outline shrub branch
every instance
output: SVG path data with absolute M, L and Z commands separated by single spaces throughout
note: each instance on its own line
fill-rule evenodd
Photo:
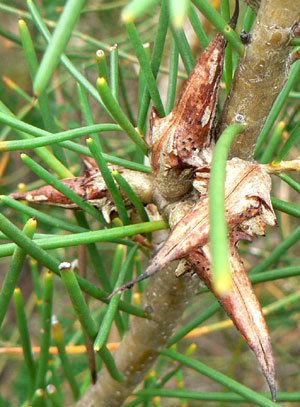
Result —
M 251 34 L 251 42 L 246 48 L 245 56 L 241 61 L 237 70 L 233 84 L 232 91 L 223 115 L 222 128 L 226 128 L 229 124 L 233 123 L 238 114 L 243 116 L 246 124 L 246 131 L 237 138 L 231 149 L 231 155 L 244 159 L 251 159 L 256 140 L 264 124 L 270 110 L 276 98 L 280 92 L 287 78 L 292 59 L 291 54 L 291 49 L 288 45 L 290 39 L 293 34 L 292 28 L 299 18 L 300 0 L 291 1 L 287 0 L 262 0 Z

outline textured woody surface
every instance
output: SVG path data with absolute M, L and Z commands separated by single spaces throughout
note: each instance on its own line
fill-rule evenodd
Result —
M 114 381 L 109 374 L 104 368 L 99 376 L 95 386 L 91 386 L 89 390 L 78 403 L 77 406 L 88 407 L 120 407 L 135 388 L 141 381 L 158 356 L 159 350 L 165 347 L 168 340 L 172 334 L 189 300 L 196 292 L 199 288 L 199 282 L 190 280 L 190 276 L 186 275 L 181 278 L 176 278 L 174 271 L 176 267 L 176 264 L 171 264 L 155 275 L 149 282 L 143 298 L 143 308 L 152 309 L 153 321 L 139 318 L 131 318 L 130 323 L 130 329 L 126 334 L 114 356 L 117 367 L 125 375 L 125 381 L 122 383 Z
M 292 33 L 292 25 L 299 20 L 300 10 L 300 0 L 262 0 L 252 32 L 251 42 L 246 48 L 245 56 L 240 63 L 235 78 L 230 98 L 225 111 L 222 122 L 222 128 L 226 128 L 230 124 L 234 122 L 236 115 L 241 114 L 244 118 L 247 126 L 242 136 L 237 138 L 232 148 L 231 156 L 246 159 L 251 159 L 255 143 L 259 133 L 265 121 L 274 101 L 280 92 L 287 78 L 291 62 L 290 53 L 290 48 L 287 44 Z

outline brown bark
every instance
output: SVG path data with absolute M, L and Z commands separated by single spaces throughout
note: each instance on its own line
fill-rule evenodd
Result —
M 122 405 L 126 399 L 140 382 L 154 362 L 159 354 L 159 350 L 165 347 L 177 324 L 190 298 L 196 290 L 192 280 L 187 275 L 180 278 L 176 278 L 174 272 L 176 266 L 173 263 L 159 272 L 150 280 L 143 298 L 143 306 L 151 310 L 153 316 L 153 320 L 144 319 L 133 317 L 130 323 L 130 329 L 125 336 L 119 348 L 115 354 L 115 361 L 118 368 L 125 376 L 125 381 L 121 383 L 113 380 L 105 368 L 102 370 L 96 384 L 90 388 L 76 406 L 89 407 L 95 406 L 100 407 L 118 407 Z
M 230 98 L 225 108 L 222 123 L 222 129 L 234 122 L 237 115 L 242 115 L 247 127 L 243 134 L 238 137 L 232 147 L 231 155 L 244 159 L 251 159 L 255 143 L 259 133 L 276 98 L 280 92 L 287 78 L 291 62 L 289 42 L 291 36 L 293 24 L 299 20 L 300 6 L 300 0 L 262 0 L 251 34 L 251 42 L 246 48 L 245 56 L 241 61 L 236 73 Z

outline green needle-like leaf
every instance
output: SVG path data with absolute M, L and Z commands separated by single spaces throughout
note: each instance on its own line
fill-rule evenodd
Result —
M 69 170 L 67 170 L 63 164 L 55 157 L 51 151 L 45 147 L 38 147 L 35 152 L 60 178 L 67 178 L 70 174 Z M 14 115 L 0 100 L 0 114 L 3 113 L 3 116 L 10 116 L 14 119 Z M 33 136 L 29 134 L 25 131 L 17 130 L 17 134 L 23 139 L 31 139 L 32 141 Z M 1 146 L 1 140 L 0 143 Z
M 203 48 L 207 47 L 209 43 L 209 40 L 206 34 L 202 24 L 195 10 L 195 7 L 191 4 L 188 11 L 188 15 L 190 20 L 191 25 L 192 25 L 195 32 L 196 33 Z
M 190 75 L 195 65 L 195 60 L 193 56 L 191 48 L 188 42 L 184 32 L 183 30 L 179 30 L 174 27 L 171 27 L 172 33 L 178 49 L 188 75 Z
M 91 315 L 91 313 L 87 305 L 82 292 L 80 288 L 74 271 L 70 263 L 66 262 L 60 264 L 59 268 L 62 280 L 65 286 L 68 293 L 76 314 L 79 320 L 84 331 L 89 338 L 93 340 L 97 333 L 97 332 L 95 323 Z
M 225 51 L 224 66 L 224 75 L 227 91 L 229 92 L 231 88 L 233 73 L 232 48 L 232 44 L 228 43 Z M 221 14 L 223 18 L 227 21 L 231 20 L 230 19 L 230 7 L 229 0 L 222 0 L 221 3 Z
M 270 281 L 281 279 L 286 279 L 289 277 L 298 276 L 300 273 L 300 266 L 289 266 L 291 267 L 287 267 L 268 271 L 264 271 L 260 273 L 252 275 L 250 277 L 251 282 L 254 284 Z
M 271 110 L 261 132 L 257 140 L 254 153 L 256 158 L 257 157 L 266 139 L 274 124 L 277 119 L 282 108 L 287 99 L 289 94 L 293 87 L 296 81 L 299 77 L 300 71 L 300 61 L 298 61 L 293 64 L 289 74 L 289 77 L 277 98 L 273 105 Z
M 52 215 L 48 215 L 40 211 L 13 199 L 8 196 L 0 195 L 0 202 L 22 213 L 30 216 L 35 218 L 46 225 L 48 225 L 60 229 L 75 233 L 87 231 L 87 230 L 79 226 L 70 223 L 62 219 L 57 218 Z
M 0 13 L 7 28 L 0 28 L 3 45 L 11 52 L 19 50 L 22 56 L 12 61 L 3 54 L 3 100 L 9 108 L 0 100 L 0 170 L 1 192 L 0 199 L 0 258 L 4 271 L 0 293 L 0 322 L 2 326 L 0 372 L 5 384 L 7 363 L 19 354 L 11 382 L 2 396 L 5 405 L 11 402 L 24 405 L 61 407 L 65 404 L 111 403 L 160 407 L 165 404 L 212 404 L 275 406 L 268 394 L 251 390 L 224 370 L 211 368 L 191 354 L 198 348 L 190 341 L 197 335 L 214 331 L 221 334 L 234 325 L 242 310 L 226 306 L 232 321 L 226 318 L 218 301 L 212 297 L 210 291 L 218 295 L 230 289 L 232 257 L 228 223 L 230 173 L 226 163 L 233 144 L 240 143 L 234 137 L 251 123 L 234 120 L 219 138 L 218 127 L 223 128 L 224 114 L 240 91 L 232 82 L 240 58 L 258 44 L 257 31 L 268 24 L 253 24 L 259 8 L 258 18 L 286 20 L 296 0 L 282 14 L 262 13 L 264 7 L 272 9 L 272 2 L 253 0 L 243 2 L 235 0 L 182 0 L 118 0 L 90 3 L 85 0 L 26 1 L 22 7 L 0 1 Z M 286 167 L 286 171 L 275 175 L 292 189 L 287 197 L 280 199 L 273 186 L 272 206 L 282 221 L 287 213 L 292 227 L 300 216 L 300 208 L 295 194 L 300 191 L 296 170 L 292 178 L 287 172 L 296 161 L 300 131 L 297 104 L 300 99 L 298 81 L 300 65 L 296 59 L 299 41 L 297 28 L 293 26 L 290 41 L 272 50 L 279 56 L 283 51 L 282 66 L 292 64 L 281 92 L 273 86 L 273 104 L 258 137 L 254 158 L 265 167 Z M 300 227 L 294 226 L 288 234 L 281 230 L 259 247 L 244 243 L 239 245 L 239 253 L 253 261 L 248 275 L 252 284 L 265 284 L 260 291 L 262 310 L 272 330 L 281 328 L 282 332 L 294 328 L 300 293 L 290 283 L 300 276 L 295 246 L 300 241 Z M 194 191 L 195 184 L 208 187 L 209 219 L 205 218 L 209 239 L 213 290 L 199 287 L 196 303 L 185 306 L 193 289 L 184 283 L 191 277 L 189 272 L 174 281 L 170 273 L 175 263 L 147 283 L 143 280 L 145 268 L 155 253 L 158 241 L 169 233 L 167 221 L 150 219 L 167 219 L 172 227 L 196 205 L 201 206 L 202 194 Z M 191 133 L 181 142 L 172 136 L 172 123 L 193 122 L 193 112 L 187 112 L 185 117 L 173 110 L 185 79 L 190 75 L 200 52 L 208 46 L 217 31 L 226 41 L 225 52 L 216 119 L 204 144 L 208 149 L 196 149 Z M 212 110 L 211 77 L 216 70 L 215 52 L 199 74 L 209 77 L 199 98 L 190 95 L 190 101 L 201 99 L 205 118 Z M 274 374 L 270 345 L 251 324 L 243 331 L 256 354 L 257 334 L 263 350 L 262 356 Z M 206 376 L 219 391 L 188 391 L 190 376 L 199 373 Z M 297 373 L 289 376 L 290 390 L 277 393 L 277 403 L 300 403 L 300 393 L 292 390 Z M 189 162 L 204 160 L 212 153 L 207 163 L 208 180 L 202 184 L 206 173 L 188 164 L 188 169 L 181 159 L 191 148 L 195 152 Z M 148 205 L 139 198 L 144 179 L 153 186 Z M 280 299 L 272 300 L 266 289 L 271 284 L 281 287 L 284 282 L 284 292 Z M 116 289 L 142 275 L 135 290 L 127 290 L 122 295 Z M 268 25 L 268 34 L 280 42 L 279 35 L 285 24 Z M 24 267 L 28 273 L 29 293 L 19 276 Z M 241 353 L 241 344 L 236 343 L 232 363 L 234 367 Z M 295 363 L 282 345 L 282 363 Z M 16 321 L 10 318 L 10 299 L 14 297 Z M 183 320 L 173 334 L 171 328 L 184 309 Z M 244 295 L 243 302 L 251 308 L 256 300 Z M 176 182 L 179 195 L 186 179 L 187 194 L 177 197 Z M 146 376 L 146 370 L 157 355 L 159 359 Z M 15 165 L 19 156 L 13 151 L 19 151 L 25 164 Z M 84 33 L 74 28 L 80 17 Z M 182 259 L 175 275 L 185 272 Z M 36 191 L 41 187 L 47 192 L 39 197 Z M 50 321 L 53 307 L 59 315 Z M 204 326 L 214 316 L 219 321 Z M 37 219 L 41 230 L 34 234 Z M 157 114 L 149 114 L 153 104 Z M 19 35 L 11 23 L 15 20 Z M 133 393 L 137 381 L 141 387 Z M 185 344 L 186 351 L 176 351 Z M 190 34 L 196 38 L 196 43 L 191 42 Z M 52 272 L 60 279 L 54 282 Z M 9 401 L 11 389 L 16 390 Z
M 38 70 L 39 65 L 33 42 L 28 28 L 24 20 L 19 20 L 19 26 L 20 36 L 22 43 L 25 55 L 28 63 L 29 71 L 32 81 L 33 81 L 35 77 Z M 51 132 L 57 132 L 58 129 L 51 111 L 51 107 L 48 96 L 45 91 L 40 94 L 38 98 L 38 105 L 40 109 L 42 118 L 44 123 L 45 129 Z M 64 153 L 60 146 L 54 144 L 53 150 L 57 158 L 66 165 L 66 161 Z M 72 173 L 65 167 L 65 173 L 69 172 L 68 177 L 72 177 Z
M 112 91 L 112 94 L 116 100 L 118 100 L 118 96 L 119 78 L 119 60 L 118 47 L 116 43 L 115 45 L 111 47 L 110 52 L 110 87 Z
M 124 257 L 126 253 L 126 247 L 125 247 L 122 245 L 118 245 L 116 248 L 115 253 L 113 259 L 111 270 L 111 277 L 112 285 L 115 286 L 116 286 L 116 282 L 119 275 L 123 260 Z
M 161 0 L 161 7 L 159 19 L 155 38 L 153 48 L 151 59 L 151 69 L 154 77 L 156 80 L 162 60 L 165 43 L 167 33 L 169 24 L 169 16 L 167 4 L 167 0 Z M 138 124 L 138 128 L 146 134 L 146 126 L 147 114 L 149 107 L 151 97 L 149 91 L 147 87 L 145 87 L 143 95 L 139 107 Z M 141 74 L 141 78 L 143 77 Z
M 76 379 L 65 348 L 65 344 L 64 340 L 63 331 L 60 322 L 53 315 L 52 322 L 52 334 L 54 342 L 58 349 L 59 355 L 64 373 L 69 383 L 73 396 L 74 400 L 78 400 L 80 394 L 79 391 L 79 387 L 76 381 Z
M 213 153 L 212 163 L 210 176 L 209 193 L 210 228 L 210 246 L 212 262 L 213 278 L 216 291 L 222 293 L 230 290 L 232 282 L 231 271 L 229 260 L 229 247 L 227 225 L 225 213 L 225 189 L 226 163 L 230 147 L 236 136 L 244 130 L 245 126 L 237 123 L 228 127 L 222 134 L 218 140 Z
M 285 123 L 283 121 L 279 122 L 275 129 L 271 139 L 270 140 L 267 146 L 264 150 L 260 160 L 261 163 L 264 164 L 271 162 L 276 151 L 282 140 L 282 134 L 285 127 Z
M 23 351 L 24 359 L 30 376 L 31 386 L 31 390 L 33 390 L 35 381 L 36 372 L 36 368 L 32 350 L 29 331 L 28 329 L 27 320 L 25 312 L 25 306 L 23 297 L 20 289 L 16 288 L 14 291 L 14 301 L 16 313 L 20 335 Z
M 52 38 L 50 41 L 37 72 L 34 83 L 34 91 L 36 95 L 40 95 L 46 87 L 54 71 L 57 66 L 67 44 L 71 36 L 74 27 L 87 0 L 68 0 L 65 6 L 55 30 Z
M 93 139 L 88 139 L 87 144 L 97 163 L 101 172 L 103 178 L 112 196 L 114 202 L 116 206 L 120 217 L 124 225 L 130 224 L 130 220 L 127 213 L 126 208 L 121 195 L 118 189 L 103 157 L 100 143 L 96 141 L 99 141 L 95 138 Z
M 111 115 L 115 120 L 124 130 L 136 145 L 139 146 L 142 151 L 146 154 L 148 149 L 145 143 L 142 138 L 139 134 L 135 129 L 127 117 L 114 97 L 111 92 L 104 78 L 98 78 L 97 83 L 97 88 L 102 99 L 106 105 L 108 110 L 109 110 Z
M 249 6 L 246 9 L 246 11 L 244 17 L 244 22 L 243 20 L 244 28 L 245 32 L 249 33 L 251 29 L 255 20 L 256 16 L 256 14 L 253 9 Z
M 174 106 L 176 97 L 177 79 L 178 71 L 179 55 L 178 48 L 174 39 L 173 39 L 172 43 L 171 52 L 169 81 L 168 82 L 168 89 L 166 107 L 166 114 L 169 114 L 172 110 Z
M 107 308 L 107 311 L 104 317 L 100 327 L 96 338 L 94 343 L 94 347 L 95 351 L 99 351 L 106 343 L 111 329 L 112 324 L 116 314 L 121 296 L 121 294 L 115 294 L 111 300 Z M 122 266 L 119 274 L 117 279 L 115 287 L 120 287 L 124 282 L 127 270 L 129 266 L 132 261 L 137 250 L 137 247 L 133 247 L 130 251 L 125 261 Z
M 44 406 L 46 402 L 45 395 L 45 391 L 42 389 L 37 389 L 34 394 L 33 396 L 31 405 L 34 407 L 40 407 Z
M 243 57 L 244 51 L 244 47 L 239 37 L 236 33 L 226 22 L 221 16 L 215 9 L 211 3 L 207 0 L 191 0 L 199 10 L 215 27 L 218 31 L 222 33 L 223 35 L 238 53 Z
M 80 83 L 97 102 L 105 109 L 105 107 L 97 91 L 93 85 L 87 80 L 85 76 L 82 75 L 69 59 L 65 55 L 61 55 L 61 61 L 70 74 Z M 49 31 L 41 16 L 39 11 L 35 3 L 31 0 L 27 0 L 27 5 L 33 20 L 37 28 L 48 43 L 50 42 L 51 36 Z
M 44 389 L 46 384 L 46 373 L 48 368 L 49 348 L 51 340 L 51 317 L 52 313 L 53 293 L 53 274 L 50 272 L 46 272 L 44 279 L 44 288 L 42 310 L 42 325 L 40 342 L 40 346 L 41 350 L 37 368 L 35 388 L 38 389 Z
M 234 403 L 235 405 L 239 405 L 235 403 L 242 403 L 246 402 L 245 398 L 235 393 L 231 392 L 200 392 L 188 390 L 182 390 L 178 389 L 174 390 L 170 389 L 152 388 L 150 389 L 144 389 L 137 391 L 139 392 L 135 394 L 141 398 L 150 397 L 154 398 L 155 396 L 159 397 L 164 398 L 188 400 L 214 402 L 221 402 Z M 277 392 L 277 402 L 300 402 L 300 392 L 295 392 L 291 393 L 285 392 Z M 269 395 L 266 393 L 256 393 L 268 399 Z M 133 404 L 134 402 L 126 406 L 130 407 L 140 404 L 141 400 L 140 398 L 138 404 Z
M 26 92 L 15 82 L 10 78 L 6 76 L 3 76 L 2 79 L 5 85 L 11 90 L 17 93 L 20 97 L 26 101 L 31 104 L 34 104 L 34 99 Z
M 300 237 L 300 227 L 299 225 L 290 235 L 290 236 L 283 241 L 278 245 L 276 247 L 268 257 L 259 264 L 252 269 L 251 272 L 253 274 L 259 273 L 265 270 L 271 265 L 279 260 L 281 256 L 285 254 L 289 248 L 299 241 Z
M 2 289 L 0 295 L 0 327 L 1 327 L 6 314 L 11 299 L 13 295 L 14 290 L 18 282 L 19 277 L 23 268 L 25 258 L 27 253 L 19 247 L 16 247 L 14 251 L 9 269 L 5 277 L 2 285 Z M 25 225 L 23 231 L 24 235 L 28 236 L 29 241 L 33 236 L 36 229 L 36 221 L 33 219 L 29 219 Z
M 297 192 L 300 193 L 300 184 L 294 180 L 289 176 L 286 174 L 279 174 L 279 177 L 289 185 Z
M 111 242 L 120 243 L 118 240 L 120 238 L 133 236 L 137 234 L 151 233 L 158 230 L 167 229 L 168 225 L 163 221 L 153 221 L 114 228 L 66 235 L 56 236 L 50 237 L 46 239 L 39 239 L 35 240 L 35 246 L 46 250 L 50 250 L 65 247 L 72 247 L 87 244 L 101 242 Z M 13 233 L 9 232 L 8 225 L 13 225 L 0 213 L 0 221 L 2 218 L 3 222 L 0 226 L 0 229 L 13 241 L 22 247 L 24 246 L 21 238 L 17 240 Z M 14 249 L 14 245 L 7 244 L 0 247 L 0 257 L 8 256 L 12 254 Z M 131 245 L 132 245 L 132 242 L 127 242 L 126 240 L 121 243 Z M 26 239 L 26 247 L 32 246 L 27 246 L 28 241 Z M 19 230 L 16 227 L 14 231 Z
M 285 143 L 282 148 L 279 152 L 277 158 L 276 156 L 276 161 L 279 161 L 284 160 L 287 155 L 292 147 L 293 147 L 300 136 L 300 123 L 298 123 L 294 128 L 289 136 L 289 137 Z
M 152 71 L 147 54 L 140 39 L 139 35 L 135 26 L 133 22 L 129 22 L 126 26 L 130 40 L 135 51 L 141 67 L 141 71 L 146 81 L 147 86 L 155 107 L 156 107 L 158 114 L 162 117 L 166 115 L 164 109 L 159 92 L 156 82 L 155 77 Z
M 160 353 L 189 367 L 219 383 L 223 385 L 229 389 L 242 396 L 247 400 L 256 404 L 263 407 L 274 407 L 278 405 L 276 403 L 269 400 L 265 397 L 259 394 L 227 376 L 197 360 L 190 358 L 170 349 L 161 351 Z
M 94 321 L 91 316 L 91 315 L 80 288 L 74 272 L 71 267 L 70 263 L 62 263 L 60 266 L 60 271 L 63 282 L 67 290 L 73 305 L 76 314 L 80 322 L 82 327 L 86 334 L 92 341 L 96 338 L 97 332 L 96 326 Z M 110 353 L 105 346 L 99 349 L 99 354 L 105 363 L 108 370 L 113 378 L 118 381 L 122 380 L 122 375 L 118 371 L 115 364 L 113 359 Z
M 0 151 L 11 151 L 31 149 L 39 147 L 53 144 L 94 133 L 98 131 L 121 131 L 120 127 L 114 124 L 103 124 L 83 127 L 54 134 L 48 132 L 14 118 L 12 116 L 0 113 L 0 122 L 8 125 L 18 130 L 20 130 L 38 138 L 34 139 L 26 140 L 13 140 L 0 142 Z
M 119 172 L 115 170 L 111 173 L 119 185 L 125 193 L 132 204 L 133 204 L 137 211 L 142 221 L 146 222 L 150 221 L 147 213 L 141 201 L 135 192 L 130 185 L 126 180 Z
M 273 197 L 272 198 L 272 204 L 274 208 L 280 211 L 288 214 L 295 217 L 300 218 L 300 206 L 296 204 L 280 200 L 280 199 Z

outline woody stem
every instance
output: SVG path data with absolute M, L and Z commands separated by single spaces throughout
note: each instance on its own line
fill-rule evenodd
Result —
M 221 125 L 222 129 L 234 122 L 237 115 L 244 118 L 246 126 L 245 132 L 236 139 L 231 150 L 231 155 L 244 159 L 252 158 L 255 144 L 260 132 L 277 97 L 281 91 L 286 81 L 291 61 L 291 48 L 288 44 L 294 23 L 299 19 L 300 0 L 291 1 L 287 0 L 262 0 L 251 34 L 251 42 L 246 48 L 245 57 L 241 60 L 235 75 L 232 91 L 225 107 Z

